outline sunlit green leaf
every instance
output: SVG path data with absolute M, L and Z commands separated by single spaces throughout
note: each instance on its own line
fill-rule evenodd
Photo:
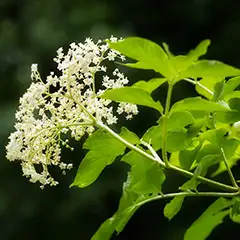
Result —
M 204 158 L 204 156 L 212 155 L 216 154 L 220 154 L 221 153 L 220 150 L 220 146 L 215 145 L 217 144 L 206 143 L 208 144 L 203 144 L 201 148 L 198 152 L 195 158 L 196 161 L 199 162 Z
M 108 219 L 103 223 L 101 225 L 97 232 L 94 235 L 91 239 L 92 240 L 109 240 L 114 232 L 115 231 L 116 223 L 116 217 L 114 214 L 114 216 Z
M 199 43 L 195 49 L 191 50 L 188 54 L 188 58 L 192 60 L 190 61 L 194 61 L 198 60 L 198 58 L 206 54 L 208 47 L 210 44 L 211 43 L 210 40 L 206 39 L 208 40 L 204 40 Z
M 129 188 L 136 193 L 143 194 L 160 193 L 162 184 L 165 179 L 165 176 L 163 172 L 160 167 L 160 165 L 133 151 L 132 151 L 127 154 L 123 156 L 122 161 L 126 162 L 131 165 L 130 177 L 131 181 L 129 181 Z
M 74 181 L 70 186 L 77 186 L 82 188 L 89 185 L 95 181 L 106 166 L 111 164 L 117 156 L 124 154 L 125 146 L 110 135 L 102 130 L 98 130 L 89 137 L 84 144 L 83 148 L 89 150 L 80 164 L 76 175 Z
M 198 81 L 198 84 L 195 85 L 195 88 L 198 93 L 199 94 L 205 97 L 210 100 L 212 100 L 214 91 L 214 87 L 216 83 L 222 80 L 222 78 L 210 77 L 205 77 Z M 198 85 L 200 84 L 201 86 Z M 203 86 L 205 87 L 202 87 Z
M 139 81 L 132 85 L 134 87 L 140 88 L 143 89 L 148 92 L 151 93 L 160 86 L 164 83 L 165 83 L 167 79 L 165 78 L 154 78 L 147 81 Z
M 191 59 L 187 56 L 181 55 L 177 55 L 179 56 L 175 56 L 171 58 L 171 61 L 174 68 L 177 73 L 183 72 L 185 70 L 193 63 Z
M 155 43 L 149 40 L 143 38 L 135 37 L 130 37 L 115 43 L 110 43 L 110 47 L 118 51 L 124 55 L 138 61 L 135 63 L 125 64 L 126 66 L 143 69 L 152 69 L 160 73 L 165 77 L 169 78 L 175 75 L 175 73 L 170 61 L 167 55 L 161 47 Z
M 232 201 L 227 200 L 223 198 L 218 198 L 214 203 L 210 205 L 206 211 L 191 225 L 186 232 L 184 238 L 184 240 L 204 240 L 209 236 L 213 229 L 223 222 L 224 217 L 228 215 L 229 211 L 228 207 L 229 208 L 232 204 Z
M 213 101 L 217 102 L 218 101 L 222 99 L 224 91 L 225 84 L 225 80 L 223 80 L 221 81 L 216 83 L 214 87 L 214 90 Z
M 186 144 L 186 132 L 188 132 L 184 129 L 179 129 L 181 130 L 177 130 L 169 131 L 167 133 L 166 150 L 169 152 L 173 152 L 181 150 L 185 148 Z
M 225 134 L 226 134 L 227 130 L 223 128 L 218 128 L 220 129 L 214 129 L 208 130 L 201 134 L 200 137 L 202 140 L 206 140 L 211 143 L 219 147 L 220 149 L 222 141 Z
M 129 131 L 126 127 L 122 127 L 121 130 L 120 136 L 122 137 L 129 142 L 135 145 L 136 144 L 140 144 L 140 140 L 138 136 L 133 132 Z
M 153 126 L 148 129 L 145 133 L 142 138 L 145 142 L 151 143 L 152 147 L 156 150 L 159 150 L 162 146 L 162 126 L 160 125 L 156 126 Z
M 168 152 L 173 152 L 181 150 L 185 148 L 186 133 L 187 131 L 186 129 L 182 128 L 183 129 L 171 130 L 167 132 L 166 148 Z M 158 149 L 162 148 L 162 125 L 158 125 L 160 126 L 154 126 L 148 129 L 147 131 L 142 138 L 146 142 L 150 142 L 153 147 L 156 150 L 160 150 Z
M 229 106 L 232 111 L 226 112 L 217 112 L 216 115 L 216 120 L 220 122 L 227 123 L 233 123 L 239 121 L 240 121 L 240 98 L 231 98 L 228 103 L 229 103 Z
M 124 87 L 122 88 L 117 88 L 109 90 L 108 90 L 101 95 L 102 98 L 108 99 L 120 102 L 126 102 L 144 106 L 150 107 L 155 109 L 162 113 L 163 109 L 163 108 L 160 102 L 155 102 L 150 95 L 150 93 L 140 88 L 130 87 Z
M 239 153 L 236 152 L 238 147 L 240 143 L 240 141 L 236 139 L 224 139 L 224 140 L 222 143 L 222 147 L 223 149 L 230 168 L 238 161 L 240 157 Z M 223 162 L 224 161 L 220 162 L 218 169 L 213 173 L 212 172 L 212 176 L 215 176 L 227 170 L 226 167 L 225 163 Z
M 240 75 L 240 70 L 231 66 L 218 61 L 212 60 L 201 60 L 199 61 L 198 61 L 192 65 L 190 67 L 180 74 L 181 78 L 188 78 L 190 77 L 195 79 L 201 77 L 203 78 L 207 77 L 207 78 L 211 77 L 219 79 L 219 78 L 224 79 L 222 78 Z
M 224 91 L 224 95 L 228 94 L 235 90 L 240 84 L 240 76 L 236 76 L 238 77 L 234 77 L 230 79 L 226 82 Z
M 174 55 L 172 52 L 171 52 L 167 43 L 163 42 L 162 46 L 163 45 L 164 52 L 165 51 L 170 59 L 175 56 Z
M 210 43 L 210 41 L 208 40 L 204 40 L 194 49 L 190 51 L 187 55 L 182 55 L 174 56 L 170 51 L 168 45 L 164 43 L 163 46 L 170 59 L 172 64 L 174 68 L 177 73 L 180 73 L 184 71 L 196 61 L 197 61 L 200 56 L 204 55 L 207 51 L 208 46 Z M 178 78 L 174 80 L 180 80 L 181 78 L 176 77 Z
M 225 101 L 228 101 L 235 98 L 240 98 L 240 92 L 238 89 L 237 91 L 233 91 L 228 94 L 227 93 L 224 97 Z
M 175 103 L 172 107 L 170 111 L 170 115 L 171 114 L 175 113 L 173 112 L 189 111 L 195 110 L 209 112 L 228 111 L 229 111 L 229 108 L 223 105 L 206 100 L 200 97 L 195 97 L 191 98 L 185 98 L 185 99 Z
M 169 163 L 170 161 L 170 164 L 175 166 L 180 167 L 179 158 L 179 151 L 177 152 L 172 152 L 170 156 Z
M 169 131 L 174 130 L 181 129 L 194 122 L 194 119 L 191 113 L 187 111 L 183 111 L 185 112 L 175 112 L 168 117 L 166 125 L 167 125 L 167 130 Z M 158 122 L 161 126 L 162 122 L 162 118 L 161 117 L 158 121 Z
M 167 203 L 164 209 L 164 216 L 168 218 L 170 220 L 179 212 L 182 206 L 183 200 L 184 202 L 184 196 L 178 196 L 174 197 L 168 204 Z

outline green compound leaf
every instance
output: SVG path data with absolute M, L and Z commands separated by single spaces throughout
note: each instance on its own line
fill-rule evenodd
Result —
M 185 240 L 204 240 L 209 236 L 213 229 L 222 223 L 225 216 L 229 215 L 229 207 L 233 204 L 231 203 L 233 202 L 223 198 L 218 198 L 214 203 L 210 205 L 204 213 L 189 227 L 185 234 L 184 239 Z
M 230 79 L 229 79 L 225 85 L 224 94 L 225 95 L 229 94 L 237 88 L 240 84 L 240 76 L 236 76 L 238 77 L 234 77 Z
M 233 91 L 228 94 L 227 93 L 224 97 L 225 101 L 227 101 L 227 102 L 232 99 L 236 98 L 240 98 L 240 91 L 238 90 L 234 91 Z
M 122 231 L 129 220 L 138 209 L 149 199 L 161 192 L 162 186 L 163 181 L 164 183 L 165 177 L 163 171 L 159 168 L 159 164 L 155 163 L 144 157 L 135 152 L 131 151 L 122 158 L 122 161 L 126 162 L 131 165 L 131 170 L 128 175 L 127 181 L 123 184 L 123 193 L 119 205 L 117 212 L 110 218 L 103 223 L 93 237 L 92 240 L 109 240 L 115 230 L 118 234 Z
M 214 92 L 214 87 L 216 83 L 222 80 L 222 78 L 208 77 L 206 77 L 202 78 L 200 81 L 196 81 L 199 83 L 195 85 L 195 88 L 198 93 L 203 96 L 210 100 L 212 100 Z M 200 84 L 206 88 L 204 88 L 199 86 L 198 84 Z M 210 90 L 211 92 L 208 91 Z M 207 89 L 209 90 L 206 90 Z
M 182 129 L 172 130 L 168 131 L 167 133 L 166 148 L 168 152 L 175 152 L 181 150 L 185 148 L 185 145 L 187 130 L 183 128 Z M 158 125 L 160 126 L 154 126 L 148 129 L 146 133 L 142 137 L 145 142 L 150 142 L 152 146 L 155 150 L 160 150 L 158 149 L 162 148 L 162 125 Z
M 190 170 L 193 163 L 201 147 L 201 144 L 197 143 L 197 145 L 194 145 L 188 148 L 181 151 L 180 150 L 179 157 L 179 162 L 181 167 L 186 170 Z
M 190 126 L 187 131 L 187 137 L 188 139 L 192 139 L 193 137 L 197 136 L 200 131 L 203 127 L 206 121 L 206 119 L 204 118 L 199 118 L 201 119 L 196 119 L 194 123 L 190 125 Z
M 221 160 L 221 155 L 217 153 L 215 154 L 207 154 L 202 157 L 200 162 L 197 165 L 196 169 L 195 169 L 193 177 L 182 185 L 180 188 L 181 190 L 186 191 L 192 190 L 197 191 L 197 188 L 200 183 L 197 178 L 197 177 L 201 176 L 205 176 L 209 167 L 217 163 Z
M 157 44 L 149 40 L 143 38 L 135 37 L 130 37 L 115 43 L 110 43 L 110 47 L 118 51 L 124 55 L 138 61 L 135 63 L 124 64 L 129 67 L 144 69 L 151 69 L 162 74 L 165 77 L 169 78 L 175 75 L 175 72 L 169 60 L 168 56 L 161 47 Z
M 141 201 L 147 200 L 149 197 L 150 196 L 146 196 L 135 194 L 132 192 L 128 192 L 128 190 L 125 190 L 121 199 L 120 200 L 119 208 L 116 214 L 116 222 L 117 222 L 115 230 L 116 230 L 118 234 L 122 231 L 130 219 L 134 214 L 140 207 L 141 205 Z
M 148 159 L 137 153 L 133 151 L 130 151 L 129 153 L 123 156 L 122 161 L 123 161 L 131 165 L 131 170 L 129 174 L 129 177 L 131 181 L 129 181 L 129 188 L 134 192 L 140 194 L 145 194 L 160 193 L 162 190 L 162 184 L 165 180 L 165 176 L 159 164 Z
M 211 143 L 215 145 L 220 148 L 225 134 L 226 134 L 227 130 L 228 129 L 220 128 L 218 129 L 214 129 L 208 130 L 204 132 L 200 135 L 200 139 L 202 140 L 206 140 Z
M 168 80 L 165 78 L 154 78 L 147 81 L 139 81 L 132 85 L 132 87 L 140 88 L 150 93 L 151 93 L 160 86 Z
M 143 203 L 142 202 L 150 197 L 150 195 L 155 195 L 162 192 L 162 185 L 165 179 L 165 176 L 158 163 L 153 162 L 137 153 L 131 150 L 129 153 L 123 156 L 122 161 L 123 161 L 131 165 L 131 170 L 128 174 L 128 179 L 124 184 L 123 191 L 123 195 L 120 201 L 119 208 L 116 214 L 118 219 L 118 223 L 116 229 L 118 233 L 122 231 L 124 227 L 131 217 L 135 212 Z
M 129 142 L 135 145 L 136 144 L 140 144 L 140 140 L 138 136 L 134 133 L 130 131 L 125 127 L 122 127 L 121 130 L 120 136 Z
M 190 51 L 188 54 L 188 58 L 192 60 L 190 61 L 197 61 L 199 57 L 200 57 L 206 54 L 207 52 L 208 47 L 210 44 L 211 43 L 210 40 L 206 39 L 206 40 L 201 41 L 197 46 L 195 49 L 191 50 Z
M 170 111 L 170 114 L 172 114 L 175 112 L 188 111 L 202 111 L 210 113 L 213 112 L 223 112 L 231 110 L 226 106 L 206 100 L 200 97 L 194 97 L 192 98 L 187 98 L 178 102 L 175 103 L 172 107 Z
M 181 129 L 179 130 L 168 131 L 167 134 L 167 144 L 166 148 L 167 152 L 175 152 L 181 150 L 183 150 L 186 146 L 186 129 Z
M 109 240 L 114 232 L 115 231 L 116 223 L 116 217 L 114 214 L 114 216 L 108 219 L 103 223 L 102 224 L 98 230 L 91 239 L 92 240 Z
M 84 149 L 89 149 L 86 155 L 80 164 L 76 175 L 74 181 L 69 187 L 76 186 L 81 188 L 86 187 L 91 184 L 95 181 L 106 166 L 112 164 L 116 157 L 123 154 L 125 150 L 125 146 L 110 135 L 102 130 L 99 130 L 89 136 L 83 146 Z
M 164 209 L 164 216 L 168 218 L 170 220 L 181 210 L 182 204 L 184 200 L 185 196 L 178 196 L 174 197 L 168 204 L 167 203 Z
M 240 144 L 240 141 L 236 139 L 224 139 L 222 143 L 222 145 L 226 158 L 228 162 L 228 164 L 230 168 L 234 166 L 237 162 L 239 160 L 240 156 L 239 152 L 237 150 Z M 219 166 L 217 169 L 212 175 L 214 177 L 218 175 L 227 170 L 225 163 L 222 160 L 219 164 Z
M 116 213 L 110 218 L 105 221 L 100 227 L 91 239 L 92 240 L 110 240 L 111 237 L 116 230 L 117 234 L 119 234 L 124 228 L 130 219 L 134 214 L 143 204 L 143 202 L 152 197 L 137 194 L 126 189 L 128 187 L 124 187 L 123 190 L 123 194 L 120 200 L 120 202 L 119 207 Z
M 122 87 L 124 88 L 119 88 L 108 90 L 101 95 L 101 99 L 102 98 L 108 99 L 120 102 L 125 102 L 140 105 L 149 107 L 153 108 L 157 110 L 161 113 L 163 112 L 163 108 L 160 102 L 155 102 L 150 95 L 150 93 L 140 88 L 130 87 Z
M 164 49 L 169 57 L 174 68 L 176 73 L 180 73 L 187 69 L 190 66 L 196 61 L 197 61 L 200 56 L 204 55 L 207 51 L 208 45 L 209 47 L 210 41 L 208 40 L 204 40 L 194 49 L 189 52 L 186 56 L 182 55 L 175 56 L 171 53 L 167 44 L 165 42 L 163 45 Z M 177 76 L 176 77 L 175 81 L 180 80 L 182 79 Z
M 195 79 L 200 77 L 204 78 L 206 77 L 207 78 L 211 77 L 212 78 L 223 79 L 226 77 L 230 77 L 240 75 L 240 70 L 231 66 L 218 61 L 212 60 L 200 60 L 195 63 L 183 72 L 180 75 L 181 78 L 188 78 L 190 77 Z
M 239 121 L 240 121 L 240 98 L 231 98 L 229 101 L 229 106 L 231 110 L 232 111 L 226 112 L 217 112 L 216 115 L 216 120 L 223 123 L 233 123 Z M 232 95 L 234 95 L 233 93 Z
M 225 84 L 225 80 L 221 80 L 223 81 L 217 82 L 214 86 L 214 90 L 213 101 L 216 102 L 220 100 L 222 100 L 224 92 Z
M 191 113 L 187 111 L 183 112 L 175 112 L 169 116 L 168 120 L 167 121 L 167 127 L 168 131 L 181 129 L 186 126 L 193 123 L 194 121 L 194 119 Z M 161 124 L 161 119 L 157 122 L 160 124 Z

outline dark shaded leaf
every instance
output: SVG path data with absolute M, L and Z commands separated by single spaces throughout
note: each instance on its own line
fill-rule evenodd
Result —
M 184 238 L 184 240 L 204 240 L 209 236 L 213 229 L 223 222 L 224 217 L 228 215 L 229 211 L 228 207 L 229 208 L 232 204 L 232 201 L 227 200 L 223 198 L 218 198 L 214 203 L 210 205 L 206 211 L 191 225 L 186 232 Z

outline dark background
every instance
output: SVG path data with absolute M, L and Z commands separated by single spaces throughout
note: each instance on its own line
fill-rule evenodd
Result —
M 167 42 L 174 53 L 184 53 L 195 46 L 199 41 L 208 38 L 212 41 L 207 57 L 240 67 L 240 26 L 239 1 L 207 0 L 124 0 L 118 1 L 104 0 L 0 0 L 0 160 L 0 240 L 29 239 L 43 240 L 58 239 L 75 239 L 88 240 L 104 220 L 112 215 L 117 208 L 118 201 L 120 197 L 122 183 L 126 178 L 128 167 L 122 163 L 118 162 L 108 167 L 96 182 L 86 189 L 69 188 L 76 172 L 77 167 L 83 156 L 83 152 L 80 147 L 73 153 L 64 152 L 63 159 L 70 159 L 76 167 L 65 176 L 56 173 L 56 177 L 60 182 L 59 186 L 42 190 L 37 185 L 30 183 L 23 177 L 18 163 L 9 163 L 5 157 L 5 147 L 8 135 L 13 131 L 14 115 L 17 108 L 19 98 L 25 91 L 30 83 L 30 69 L 31 63 L 38 63 L 43 78 L 56 66 L 51 62 L 59 46 L 65 46 L 74 41 L 81 41 L 89 36 L 94 38 L 103 37 L 108 37 L 112 34 L 118 36 L 141 36 L 152 40 L 158 43 Z M 181 240 L 186 229 L 204 210 L 214 199 L 201 198 L 195 199 L 191 198 L 185 201 L 182 211 L 170 222 L 161 214 L 166 201 L 152 202 L 141 208 L 134 216 L 121 234 L 112 238 L 117 240 L 146 239 Z M 126 123 L 129 128 L 141 134 L 158 119 L 152 110 L 141 109 L 141 114 L 135 120 Z M 236 239 L 240 232 L 239 226 L 226 219 L 224 224 L 214 230 L 209 239 L 222 239 L 220 238 Z M 192 87 L 187 84 L 179 83 L 174 92 L 174 100 L 187 96 L 195 94 Z M 148 79 L 155 74 L 148 71 L 127 70 L 132 81 L 142 79 Z M 171 178 L 165 184 L 165 189 L 171 189 L 185 179 L 169 173 Z M 157 97 L 163 99 L 166 94 L 166 90 L 163 86 Z M 227 179 L 225 173 L 218 178 L 222 181 Z M 234 167 L 234 172 L 239 176 L 239 171 Z

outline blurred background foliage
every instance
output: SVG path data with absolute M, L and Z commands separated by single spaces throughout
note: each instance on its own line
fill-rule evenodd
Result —
M 56 177 L 60 182 L 59 186 L 42 190 L 38 186 L 28 182 L 21 174 L 20 164 L 8 162 L 5 157 L 5 147 L 9 133 L 13 131 L 14 115 L 17 108 L 19 98 L 30 84 L 30 63 L 38 63 L 43 78 L 56 67 L 52 61 L 56 51 L 61 45 L 66 48 L 69 43 L 81 41 L 90 36 L 95 39 L 112 35 L 119 36 L 138 36 L 148 38 L 158 43 L 167 42 L 174 53 L 185 53 L 203 39 L 209 38 L 212 42 L 207 58 L 217 59 L 240 68 L 240 28 L 239 1 L 215 0 L 124 0 L 120 1 L 106 0 L 0 0 L 0 159 L 0 240 L 29 239 L 59 239 L 89 239 L 103 221 L 110 216 L 116 210 L 121 191 L 122 182 L 126 179 L 127 166 L 117 161 L 114 165 L 108 167 L 96 182 L 86 189 L 69 188 L 84 153 L 80 147 L 72 154 L 64 150 L 63 159 L 73 161 L 76 167 L 65 176 L 55 172 Z M 163 217 L 162 211 L 166 202 L 162 201 L 150 203 L 139 210 L 128 224 L 123 233 L 112 239 L 152 239 L 181 240 L 185 230 L 204 210 L 213 199 L 187 199 L 180 214 L 170 222 Z M 135 120 L 126 123 L 129 128 L 135 131 L 140 135 L 158 119 L 155 113 L 141 107 L 141 114 Z M 220 239 L 224 235 L 231 239 L 235 239 L 240 232 L 239 226 L 226 219 L 225 224 L 219 227 L 214 231 L 209 239 Z M 131 81 L 145 80 L 155 76 L 153 72 L 146 71 L 127 70 Z M 180 82 L 175 89 L 175 100 L 195 93 L 192 87 Z M 172 189 L 185 179 L 171 174 L 171 180 L 165 184 L 165 189 Z M 166 94 L 164 86 L 155 96 L 163 100 Z M 227 178 L 223 174 L 218 178 L 223 181 Z M 240 173 L 235 167 L 234 171 L 239 177 Z M 80 143 L 73 143 L 77 148 Z

